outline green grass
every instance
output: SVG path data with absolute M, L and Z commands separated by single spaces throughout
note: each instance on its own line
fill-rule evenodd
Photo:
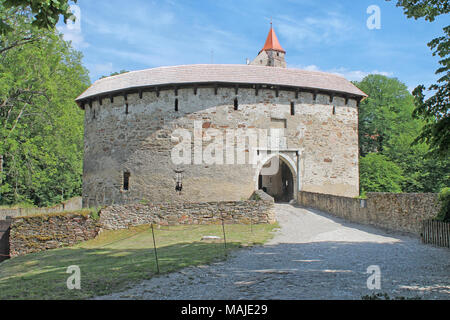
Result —
M 20 209 L 18 208 L 25 209 L 35 208 L 37 207 L 32 204 L 28 203 L 17 203 L 19 204 L 7 205 L 0 205 L 0 209 Z
M 148 225 L 123 230 L 103 232 L 95 239 L 67 248 L 55 249 L 14 258 L 0 263 L 0 300 L 7 299 L 84 299 L 99 295 L 103 295 L 123 290 L 145 279 L 149 279 L 156 274 L 156 266 L 152 234 Z M 208 264 L 225 258 L 225 249 L 222 241 L 199 241 L 203 235 L 216 235 L 222 237 L 222 225 L 203 225 L 201 226 L 176 226 L 155 228 L 155 234 L 161 273 L 168 273 L 188 266 Z M 249 225 L 226 225 L 227 251 L 247 246 L 263 243 L 272 237 L 271 231 L 278 226 L 274 225 L 254 225 L 251 233 Z M 81 272 L 81 290 L 68 290 L 66 284 L 67 279 L 70 275 L 65 272 L 70 265 L 79 265 Z

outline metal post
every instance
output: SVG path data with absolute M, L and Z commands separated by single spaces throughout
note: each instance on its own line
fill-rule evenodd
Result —
M 223 214 L 221 211 L 222 227 L 223 231 L 224 243 L 225 256 L 227 256 L 227 250 L 226 239 L 226 235 L 225 231 L 224 222 Z
M 253 212 L 251 212 L 250 215 L 250 221 L 251 229 L 251 233 L 253 233 L 253 225 L 252 220 Z
M 155 255 L 157 270 L 158 275 L 160 272 L 158 259 L 157 252 L 156 244 L 155 240 L 153 224 L 152 222 L 151 227 L 152 232 L 153 240 Z

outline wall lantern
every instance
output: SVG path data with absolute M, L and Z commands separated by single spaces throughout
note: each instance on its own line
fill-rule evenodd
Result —
M 179 169 L 175 169 L 174 172 L 175 172 L 176 184 L 175 188 L 176 192 L 181 193 L 182 189 L 182 182 L 183 174 L 184 170 Z

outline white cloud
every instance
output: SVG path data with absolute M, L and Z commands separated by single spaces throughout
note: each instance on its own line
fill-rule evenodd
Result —
M 81 26 L 82 17 L 81 16 L 81 12 L 80 8 L 76 5 L 70 5 L 71 9 L 76 19 L 74 22 L 68 20 L 66 24 L 62 24 L 57 26 L 57 30 L 63 34 L 64 41 L 71 41 L 73 46 L 77 49 L 81 49 L 89 47 L 89 43 L 86 42 L 82 33 Z
M 306 66 L 302 68 L 301 69 L 309 71 L 320 71 L 319 67 L 315 65 L 310 65 Z
M 312 16 L 304 18 L 292 18 L 286 15 L 277 16 L 276 21 L 277 21 L 276 26 L 277 31 L 291 46 L 302 47 L 305 43 L 309 44 L 328 43 L 348 38 L 351 34 L 353 27 L 351 20 L 337 12 L 329 12 L 320 17 Z
M 120 13 L 120 19 L 107 18 L 101 15 L 92 18 L 88 16 L 83 20 L 92 34 L 101 39 L 102 43 L 96 46 L 95 50 L 109 56 L 118 58 L 122 61 L 132 61 L 145 67 L 149 67 L 188 63 L 210 63 L 213 50 L 214 63 L 220 63 L 236 55 L 237 49 L 248 46 L 248 39 L 243 35 L 233 33 L 210 24 L 193 23 L 180 32 L 180 25 L 176 23 L 176 14 L 166 9 L 153 8 L 153 10 L 143 7 L 137 16 L 135 11 L 126 10 Z M 115 43 L 114 47 L 105 46 L 106 42 Z M 241 58 L 243 64 L 245 59 Z
M 394 72 L 390 72 L 374 70 L 369 72 L 368 71 L 354 70 L 349 70 L 345 68 L 339 68 L 337 69 L 333 69 L 329 71 L 328 72 L 339 75 L 351 81 L 360 81 L 368 75 L 371 74 L 378 74 L 383 75 L 388 77 L 392 77 Z
M 72 30 L 67 28 L 67 26 L 58 26 L 57 28 L 59 32 L 61 32 L 65 41 L 71 41 L 74 48 L 78 49 L 78 50 L 89 47 L 91 45 L 85 41 L 84 37 L 80 31 L 74 29 Z
M 392 72 L 373 70 L 374 71 L 351 70 L 343 67 L 330 69 L 328 70 L 323 70 L 316 65 L 299 66 L 297 65 L 289 65 L 290 68 L 298 68 L 303 70 L 314 71 L 318 71 L 330 73 L 338 75 L 343 77 L 351 81 L 360 81 L 370 74 L 378 74 L 383 75 L 389 77 L 391 77 L 395 74 Z
M 92 65 L 88 65 L 91 75 L 92 78 L 97 79 L 101 77 L 102 76 L 109 76 L 113 71 L 117 71 L 118 70 L 114 70 L 112 62 L 106 62 L 104 63 L 100 63 Z

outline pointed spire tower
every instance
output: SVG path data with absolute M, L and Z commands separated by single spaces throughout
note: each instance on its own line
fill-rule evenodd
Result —
M 281 46 L 278 39 L 272 26 L 272 21 L 271 23 L 270 30 L 263 48 L 259 53 L 257 57 L 249 65 L 259 65 L 275 67 L 279 67 L 286 68 L 285 56 L 286 52 Z

